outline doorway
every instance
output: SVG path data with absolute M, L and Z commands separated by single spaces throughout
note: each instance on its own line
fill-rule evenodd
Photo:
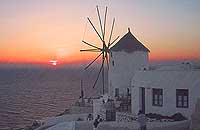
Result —
M 140 87 L 139 90 L 139 110 L 141 110 L 144 114 L 145 112 L 145 88 L 144 87 Z

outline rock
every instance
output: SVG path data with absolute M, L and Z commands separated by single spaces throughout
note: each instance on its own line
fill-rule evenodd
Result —
M 171 116 L 172 118 L 173 119 L 175 120 L 173 121 L 180 121 L 187 120 L 186 116 L 185 118 L 181 113 L 177 113 Z

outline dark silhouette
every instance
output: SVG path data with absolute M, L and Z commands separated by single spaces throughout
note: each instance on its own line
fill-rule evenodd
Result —
M 88 114 L 87 120 L 89 121 L 93 120 L 93 116 L 90 112 L 90 114 Z
M 99 124 L 102 120 L 100 117 L 100 115 L 97 115 L 96 119 L 94 121 L 93 126 L 94 124 L 94 129 L 92 130 L 96 130 Z
M 140 129 L 138 130 L 146 130 L 146 125 L 147 119 L 145 114 L 144 113 L 144 112 L 140 111 L 142 110 L 139 110 L 138 115 L 138 120 L 140 127 Z

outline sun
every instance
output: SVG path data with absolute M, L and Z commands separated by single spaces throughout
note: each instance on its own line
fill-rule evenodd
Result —
M 51 65 L 56 66 L 57 64 L 57 60 L 50 60 L 49 63 L 50 61 Z

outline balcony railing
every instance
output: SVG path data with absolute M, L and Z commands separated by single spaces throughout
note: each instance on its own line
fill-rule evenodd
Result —
M 123 112 L 130 112 L 131 110 L 131 95 L 123 96 L 124 95 L 116 97 L 115 103 L 116 105 L 115 104 L 116 111 Z

